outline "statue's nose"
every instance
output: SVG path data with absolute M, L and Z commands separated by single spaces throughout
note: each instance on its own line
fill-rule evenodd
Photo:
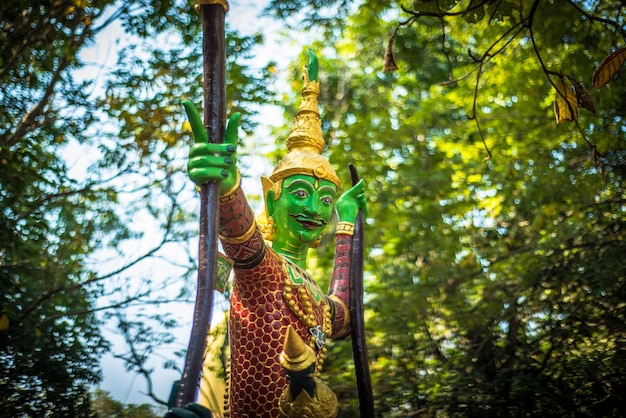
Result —
M 314 194 L 312 195 L 311 195 L 306 204 L 304 209 L 307 214 L 314 215 L 319 215 L 320 211 L 320 205 L 319 198 Z

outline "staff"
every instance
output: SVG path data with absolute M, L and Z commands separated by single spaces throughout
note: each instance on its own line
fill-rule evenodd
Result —
M 374 418 L 374 407 L 371 380 L 369 371 L 364 324 L 363 289 L 363 279 L 364 237 L 363 233 L 364 225 L 364 217 L 363 210 L 359 209 L 354 228 L 349 285 L 350 289 L 350 309 L 351 337 L 359 400 L 360 418 Z M 353 186 L 360 180 L 354 165 L 349 164 Z
M 192 329 L 183 372 L 174 404 L 179 407 L 195 401 L 198 384 L 200 379 L 210 321 L 217 266 L 218 212 L 219 190 L 220 183 L 215 181 L 202 184 L 200 194 L 200 219 L 197 290 Z M 222 143 L 224 138 L 225 124 L 225 41 L 224 21 L 229 7 L 227 0 L 198 0 L 195 7 L 201 13 L 203 37 L 204 105 L 203 116 L 209 142 Z

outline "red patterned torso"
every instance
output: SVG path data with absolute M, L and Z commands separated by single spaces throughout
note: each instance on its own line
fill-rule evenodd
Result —
M 262 240 L 251 211 L 241 190 L 237 189 L 234 193 L 221 199 L 220 210 L 220 235 L 224 249 L 235 262 L 235 267 L 229 324 L 231 355 L 228 408 L 232 418 L 253 417 L 275 418 L 279 416 L 278 401 L 287 384 L 279 359 L 288 325 L 292 325 L 302 338 L 315 348 L 318 358 L 318 373 L 321 368 L 326 349 L 322 346 L 325 336 L 336 338 L 346 336 L 349 331 L 346 305 L 348 294 L 347 279 L 348 275 L 347 260 L 350 249 L 350 236 L 338 235 L 333 276 L 330 297 L 324 294 L 316 283 L 306 272 L 273 251 Z

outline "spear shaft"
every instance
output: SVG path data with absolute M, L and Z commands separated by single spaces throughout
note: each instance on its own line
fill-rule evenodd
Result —
M 360 414 L 360 418 L 374 418 L 374 403 L 368 361 L 365 331 L 364 326 L 363 285 L 364 239 L 364 217 L 363 210 L 359 209 L 354 228 L 349 284 L 350 294 L 350 315 L 352 348 L 355 367 Z M 356 168 L 353 164 L 349 164 L 352 182 L 355 186 L 359 180 Z
M 200 220 L 197 289 L 192 328 L 183 372 L 174 405 L 180 407 L 195 401 L 203 365 L 207 335 L 210 327 L 213 293 L 217 271 L 218 209 L 220 182 L 215 181 L 202 184 L 200 192 Z M 203 43 L 204 99 L 203 119 L 208 136 L 208 141 L 212 143 L 222 143 L 224 139 L 225 125 L 225 37 L 224 22 L 228 4 L 226 0 L 199 0 L 198 4 L 202 20 Z

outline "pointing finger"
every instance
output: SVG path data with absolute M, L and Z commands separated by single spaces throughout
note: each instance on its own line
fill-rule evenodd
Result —
M 231 144 L 235 146 L 237 145 L 238 130 L 240 123 L 241 113 L 237 112 L 231 116 L 227 124 L 225 135 L 225 143 Z
M 191 126 L 194 139 L 195 143 L 204 143 L 208 142 L 208 136 L 205 128 L 201 118 L 194 104 L 187 100 L 183 100 L 182 102 Z

